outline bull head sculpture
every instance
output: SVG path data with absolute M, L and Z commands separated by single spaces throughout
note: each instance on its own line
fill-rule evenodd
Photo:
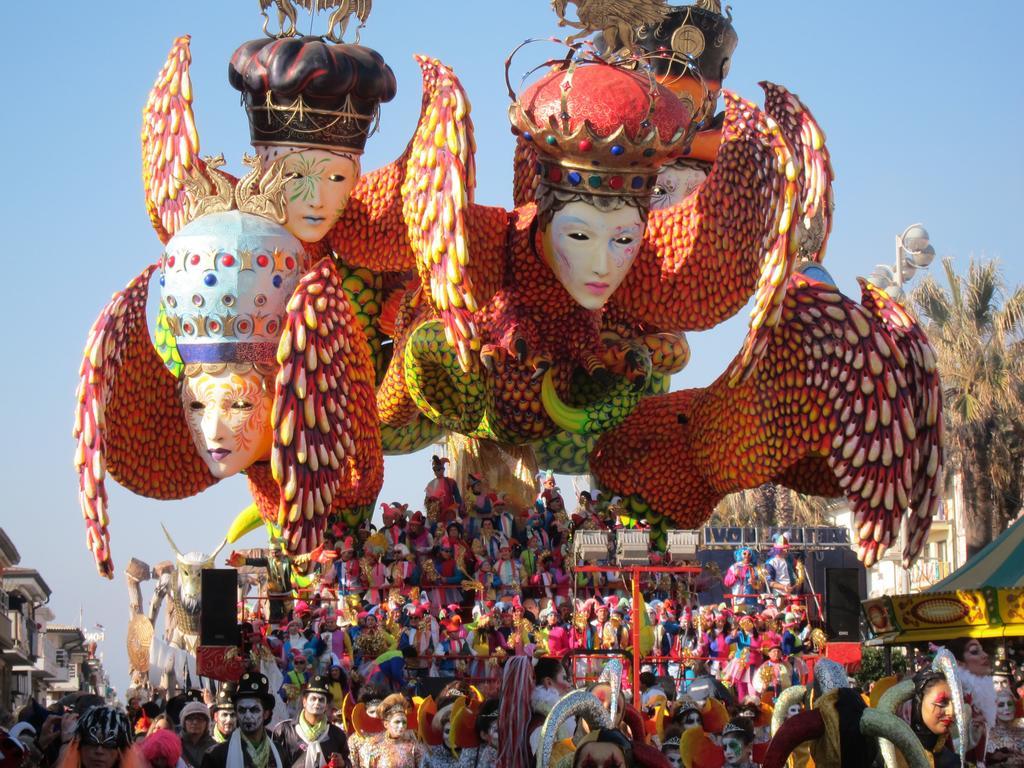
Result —
M 227 539 L 222 540 L 210 555 L 194 551 L 183 554 L 174 542 L 166 528 L 162 525 L 163 530 L 177 560 L 171 587 L 178 627 L 184 636 L 198 636 L 201 601 L 201 574 L 202 570 L 214 567 L 216 557 L 227 543 Z

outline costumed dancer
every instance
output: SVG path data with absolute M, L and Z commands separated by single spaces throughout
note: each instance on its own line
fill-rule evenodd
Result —
M 408 728 L 408 718 L 409 704 L 402 694 L 395 693 L 388 696 L 381 702 L 378 709 L 379 717 L 384 723 L 384 731 L 367 740 L 360 746 L 357 759 L 355 763 L 356 768 L 420 768 L 426 753 L 424 748 Z
M 287 720 L 278 724 L 273 733 L 273 739 L 286 762 L 285 768 L 322 768 L 328 763 L 332 763 L 332 768 L 351 768 L 348 743 L 345 733 L 329 721 L 328 714 L 332 699 L 329 679 L 321 675 L 313 678 L 302 690 L 301 713 L 293 720 Z
M 753 678 L 753 687 L 755 692 L 762 696 L 768 695 L 773 703 L 780 693 L 792 684 L 792 671 L 790 667 L 783 659 L 780 642 L 772 641 L 767 644 L 768 657 L 759 667 Z
M 723 580 L 725 586 L 729 589 L 732 596 L 731 609 L 735 611 L 743 606 L 754 607 L 757 603 L 758 592 L 756 586 L 759 582 L 756 570 L 756 554 L 750 547 L 743 547 L 735 550 L 734 555 L 735 562 L 728 569 Z
M 742 616 L 739 620 L 739 628 L 732 637 L 735 647 L 734 655 L 723 671 L 723 678 L 733 685 L 738 700 L 742 701 L 750 693 L 754 670 L 761 662 L 760 647 L 760 638 L 753 620 L 750 616 Z
M 434 510 L 432 525 L 439 525 L 441 530 L 450 522 L 462 514 L 465 506 L 458 485 L 454 479 L 445 475 L 446 469 L 450 462 L 449 458 L 432 455 L 431 464 L 434 477 L 426 486 L 424 505 L 429 513 Z
M 991 659 L 981 642 L 974 638 L 958 638 L 946 641 L 945 646 L 957 658 L 956 673 L 964 692 L 965 698 L 970 704 L 972 709 L 972 741 L 968 747 L 976 748 L 979 754 L 985 754 L 987 733 L 996 726 L 996 695 Z
M 202 762 L 202 768 L 287 768 L 277 747 L 266 731 L 266 723 L 275 705 L 275 697 L 270 693 L 268 679 L 262 674 L 246 672 L 240 678 L 232 698 L 237 715 L 238 726 L 226 742 L 218 744 L 207 751 Z
M 928 755 L 935 768 L 958 768 L 961 764 L 953 743 L 952 730 L 955 720 L 954 694 L 943 671 L 928 668 L 917 673 L 913 678 L 914 692 L 911 708 L 911 726 Z
M 726 764 L 730 768 L 757 768 L 752 761 L 752 753 L 754 738 L 754 727 L 750 719 L 739 717 L 731 720 L 725 725 L 721 735 L 721 742 Z

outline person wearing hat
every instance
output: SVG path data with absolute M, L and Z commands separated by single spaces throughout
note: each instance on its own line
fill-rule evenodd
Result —
M 60 768 L 139 768 L 140 762 L 133 748 L 134 740 L 131 726 L 126 715 L 111 706 L 102 705 L 90 708 L 80 716 L 75 726 L 74 735 L 60 762 Z
M 409 519 L 405 532 L 404 544 L 418 556 L 425 557 L 430 554 L 434 546 L 434 540 L 426 525 L 426 519 L 421 511 L 416 511 Z
M 481 704 L 474 721 L 474 730 L 479 742 L 478 746 L 464 748 L 459 756 L 458 768 L 484 768 L 497 765 L 499 741 L 499 729 L 498 724 L 500 700 L 496 698 L 489 698 Z
M 464 505 L 459 487 L 455 480 L 445 475 L 447 466 L 451 461 L 447 458 L 433 455 L 431 461 L 432 470 L 434 477 L 425 488 L 424 506 L 428 508 L 435 507 L 435 520 L 443 526 L 448 522 L 464 511 Z
M 752 750 L 754 738 L 754 731 L 753 724 L 749 718 L 739 717 L 731 719 L 725 726 L 721 735 L 721 742 L 725 759 L 725 765 L 729 768 L 755 768 L 752 759 Z
M 179 721 L 181 725 L 182 758 L 187 766 L 191 768 L 200 768 L 205 753 L 216 743 L 210 734 L 211 719 L 208 706 L 200 701 L 190 701 L 184 705 L 179 715 Z
M 214 703 L 211 708 L 214 724 L 212 735 L 214 742 L 219 743 L 226 742 L 237 726 L 237 719 L 233 699 L 233 686 L 225 685 L 219 689 Z
M 332 703 L 331 682 L 326 676 L 318 675 L 310 680 L 302 689 L 302 708 L 296 718 L 281 722 L 274 730 L 273 738 L 285 760 L 287 768 L 322 768 L 336 755 L 333 768 L 350 768 L 351 764 L 348 743 L 345 733 L 329 721 L 328 712 Z
M 237 718 L 238 726 L 226 741 L 215 745 L 206 752 L 200 768 L 287 768 L 276 745 L 266 732 L 266 724 L 274 709 L 276 698 L 270 691 L 267 677 L 257 672 L 247 672 L 242 675 L 232 696 Z
M 393 693 L 381 701 L 378 712 L 384 724 L 384 731 L 362 742 L 355 764 L 361 768 L 419 768 L 425 758 L 425 749 L 408 728 L 408 702 L 401 693 Z

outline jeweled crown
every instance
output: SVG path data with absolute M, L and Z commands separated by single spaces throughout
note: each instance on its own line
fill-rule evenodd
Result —
M 692 136 L 691 109 L 646 72 L 596 60 L 578 60 L 554 69 L 528 88 L 510 105 L 509 116 L 514 131 L 537 149 L 539 181 L 549 187 L 588 194 L 649 197 L 660 168 L 683 153 Z
M 306 256 L 301 242 L 278 223 L 251 213 L 231 210 L 204 214 L 186 225 L 168 242 L 161 263 L 160 285 L 163 305 L 183 363 L 274 363 L 288 303 L 302 273 Z

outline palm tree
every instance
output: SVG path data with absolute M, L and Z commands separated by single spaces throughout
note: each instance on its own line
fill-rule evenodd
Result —
M 951 465 L 960 471 L 963 479 L 968 557 L 974 554 L 1005 528 L 1021 507 L 1021 475 L 1024 458 L 1024 290 L 1020 285 L 1009 292 L 996 261 L 970 262 L 966 278 L 955 273 L 951 258 L 942 261 L 948 286 L 941 286 L 931 277 L 926 278 L 911 295 L 911 301 L 925 324 L 927 334 L 936 354 L 943 387 L 946 445 Z
M 716 526 L 765 527 L 776 525 L 787 528 L 794 527 L 820 526 L 829 524 L 829 513 L 843 501 L 802 494 L 780 485 L 766 483 L 761 486 L 728 495 L 718 504 L 707 525 Z

